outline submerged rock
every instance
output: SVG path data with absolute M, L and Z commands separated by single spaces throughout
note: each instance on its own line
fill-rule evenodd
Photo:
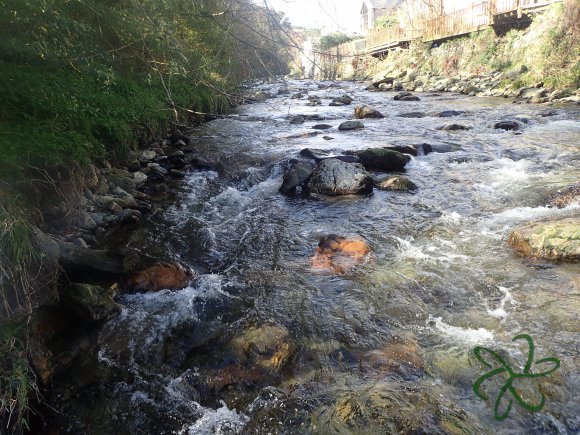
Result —
M 301 124 L 305 122 L 305 118 L 304 117 L 300 115 L 297 115 L 290 118 L 290 123 L 293 124 Z
M 391 150 L 384 148 L 369 148 L 356 153 L 367 170 L 382 171 L 403 171 L 406 164 L 410 159 L 409 157 L 397 151 Z
M 579 183 L 559 190 L 548 198 L 547 205 L 549 207 L 563 208 L 575 201 L 580 200 L 580 183 Z
M 404 191 L 414 191 L 418 189 L 417 185 L 407 178 L 402 176 L 392 176 L 394 177 L 389 177 L 378 182 L 377 182 L 376 186 L 381 190 Z
M 531 258 L 542 258 L 548 260 L 580 261 L 580 217 L 572 217 L 570 218 L 541 220 L 521 225 L 515 228 L 510 235 L 508 239 L 508 244 L 522 255 Z
M 332 127 L 332 125 L 326 124 L 317 124 L 311 127 L 313 129 L 320 130 L 324 130 L 331 129 Z
M 367 258 L 371 251 L 367 243 L 361 239 L 349 239 L 335 234 L 331 234 L 322 238 L 319 243 L 311 262 L 313 269 L 320 269 L 329 271 L 338 274 L 343 274 L 348 272 Z
M 361 164 L 355 163 L 347 163 L 334 158 L 330 158 L 321 161 L 315 168 L 307 185 L 307 189 L 311 193 L 333 196 L 339 195 L 360 194 L 366 194 L 372 192 L 373 185 L 373 181 L 371 177 Z
M 188 286 L 195 279 L 196 275 L 193 271 L 179 264 L 162 264 L 155 265 L 135 274 L 128 279 L 125 287 L 128 292 L 156 292 L 163 289 L 174 290 L 179 290 Z
M 264 369 L 273 371 L 278 370 L 286 363 L 295 351 L 295 346 L 290 338 L 288 330 L 282 326 L 272 325 L 266 325 L 258 327 L 254 326 L 247 329 L 241 334 L 233 338 L 230 345 L 237 358 L 237 361 L 244 365 L 258 366 Z
M 362 119 L 368 118 L 373 119 L 380 119 L 385 117 L 379 111 L 369 106 L 365 105 L 357 105 L 354 110 L 354 114 L 355 118 Z
M 302 189 L 314 171 L 315 165 L 314 163 L 305 161 L 297 161 L 290 168 L 285 171 L 283 178 L 283 183 L 280 188 L 280 192 L 286 195 L 296 195 L 298 188 Z M 305 149 L 301 154 L 306 151 L 312 152 L 312 158 L 316 158 L 314 152 L 309 149 Z
M 464 111 L 448 110 L 446 111 L 444 111 L 433 114 L 433 116 L 437 117 L 441 117 L 445 118 L 448 117 L 452 117 L 459 116 L 465 113 Z
M 398 117 L 409 118 L 422 118 L 426 116 L 427 116 L 427 114 L 423 112 L 406 112 L 408 113 L 404 113 L 397 115 Z
M 343 96 L 333 98 L 332 101 L 332 103 L 341 103 L 344 105 L 350 105 L 351 103 L 354 99 L 351 97 L 347 95 L 343 95 Z

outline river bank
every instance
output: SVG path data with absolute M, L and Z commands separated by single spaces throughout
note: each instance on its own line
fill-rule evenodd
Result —
M 260 85 L 254 104 L 241 106 L 234 114 L 206 123 L 185 134 L 152 143 L 134 158 L 130 169 L 95 168 L 96 180 L 79 209 L 96 223 L 66 240 L 87 242 L 123 212 L 116 208 L 137 209 L 130 199 L 152 203 L 140 221 L 114 225 L 92 245 L 123 257 L 121 264 L 133 267 L 107 281 L 103 275 L 75 283 L 101 287 L 112 304 L 107 316 L 87 322 L 62 324 L 64 335 L 48 337 L 46 344 L 58 365 L 44 399 L 59 413 L 45 412 L 44 428 L 110 433 L 117 421 L 135 431 L 173 430 L 184 433 L 209 433 L 219 430 L 267 432 L 281 427 L 307 431 L 374 429 L 406 431 L 419 427 L 431 431 L 494 428 L 485 404 L 467 394 L 476 371 L 464 342 L 506 346 L 525 318 L 544 312 L 527 330 L 541 344 L 538 352 L 559 355 L 565 375 L 578 356 L 562 351 L 577 329 L 563 308 L 575 304 L 574 266 L 515 256 L 505 243 L 510 230 L 532 218 L 576 216 L 576 203 L 546 208 L 550 195 L 576 181 L 573 154 L 578 115 L 573 106 L 510 105 L 504 99 L 472 98 L 450 93 L 414 93 L 415 99 L 395 99 L 388 93 L 366 91 L 363 83 L 279 82 Z M 406 191 L 372 189 L 373 195 L 332 197 L 305 192 L 287 196 L 278 191 L 295 162 L 307 162 L 313 169 L 320 158 L 344 156 L 347 161 L 362 151 L 387 146 L 406 153 L 405 174 L 416 187 Z M 572 381 L 566 375 L 547 381 L 549 412 L 536 414 L 531 422 L 520 409 L 503 429 L 536 433 L 555 417 L 557 424 L 574 431 Z M 133 293 L 126 286 L 128 276 L 157 263 L 178 264 L 194 272 L 172 290 Z M 345 263 L 326 251 L 335 233 L 366 244 L 361 257 Z M 359 119 L 363 127 L 352 130 L 338 127 L 354 118 L 354 106 L 364 103 L 385 116 Z M 412 411 L 395 420 L 390 409 L 400 405 Z M 512 121 L 519 129 L 494 128 L 496 123 Z M 375 168 L 367 170 L 378 183 L 385 175 Z M 146 175 L 151 183 L 133 187 L 142 177 Z M 465 129 L 437 129 L 454 123 Z M 395 405 L 384 397 L 397 397 Z
M 434 43 L 411 42 L 408 49 L 389 50 L 382 57 L 360 56 L 346 59 L 335 65 L 325 65 L 325 70 L 332 71 L 335 78 L 366 80 L 378 82 L 389 78 L 382 90 L 390 89 L 388 85 L 392 82 L 394 90 L 443 91 L 460 92 L 467 95 L 524 98 L 537 103 L 560 100 L 578 102 L 580 83 L 580 30 L 578 23 L 580 8 L 575 1 L 552 5 L 547 11 L 534 16 L 529 28 L 509 30 L 506 34 L 497 36 L 491 28 L 466 36 Z

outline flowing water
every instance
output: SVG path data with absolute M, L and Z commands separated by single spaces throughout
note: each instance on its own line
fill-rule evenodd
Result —
M 393 102 L 391 93 L 372 93 L 355 83 L 288 82 L 293 93 L 301 89 L 323 98 L 323 106 L 312 107 L 285 94 L 260 103 L 242 106 L 235 115 L 207 123 L 195 131 L 192 141 L 198 152 L 219 163 L 216 171 L 194 171 L 176 188 L 174 205 L 153 217 L 145 229 L 151 249 L 168 252 L 201 271 L 200 279 L 184 290 L 120 296 L 123 312 L 99 330 L 96 349 L 88 345 L 65 379 L 60 380 L 51 402 L 62 414 L 54 425 L 66 432 L 103 434 L 140 433 L 218 434 L 245 433 L 439 433 L 565 434 L 580 432 L 579 331 L 579 266 L 518 258 L 505 242 L 512 227 L 537 218 L 579 215 L 579 203 L 561 209 L 544 207 L 547 195 L 578 180 L 580 165 L 580 111 L 576 108 L 513 104 L 505 99 L 470 98 L 451 94 L 422 94 L 420 102 Z M 286 163 L 306 147 L 338 152 L 392 144 L 432 144 L 438 152 L 413 157 L 405 174 L 420 187 L 415 194 L 375 190 L 371 196 L 325 197 L 285 197 L 278 192 Z M 500 374 L 483 384 L 490 400 L 476 398 L 472 386 L 477 378 L 490 370 L 473 357 L 476 345 L 497 350 L 521 373 L 527 354 L 527 345 L 513 336 L 528 333 L 535 342 L 535 360 L 557 356 L 562 366 L 548 377 L 516 380 L 517 391 L 528 403 L 537 403 L 541 392 L 545 397 L 544 409 L 533 414 L 515 402 L 505 421 L 494 419 L 494 401 L 507 377 Z M 312 269 L 310 259 L 321 237 L 332 233 L 366 240 L 372 249 L 370 257 L 349 273 L 337 275 Z M 338 123 L 352 118 L 355 103 L 370 104 L 387 117 L 363 120 L 364 130 L 338 132 Z M 403 118 L 396 115 L 411 111 L 434 112 L 453 109 L 466 112 L 454 118 Z M 492 129 L 493 122 L 515 118 L 527 121 L 520 133 Z M 352 106 L 328 107 L 329 98 L 347 93 L 355 98 Z M 314 137 L 287 137 L 307 132 L 321 121 L 334 127 Z M 440 131 L 435 128 L 452 122 L 473 126 L 469 131 Z M 288 122 L 290 115 L 318 115 L 320 119 L 296 125 Z M 240 355 L 237 338 L 256 336 Z M 275 94 L 281 84 L 263 84 L 261 88 Z M 505 410 L 511 397 L 509 391 L 500 405 Z M 282 361 L 270 364 L 261 357 Z M 259 343 L 271 343 L 265 352 Z

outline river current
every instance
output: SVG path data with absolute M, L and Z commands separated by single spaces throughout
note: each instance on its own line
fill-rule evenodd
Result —
M 176 187 L 174 203 L 137 232 L 153 250 L 169 252 L 201 273 L 194 285 L 181 290 L 119 296 L 122 313 L 101 327 L 96 346 L 80 357 L 66 380 L 60 380 L 50 403 L 62 413 L 54 425 L 65 432 L 101 434 L 148 433 L 210 434 L 251 433 L 407 433 L 564 434 L 580 432 L 580 281 L 578 265 L 525 259 L 516 255 L 505 242 L 514 226 L 537 218 L 579 215 L 578 202 L 562 209 L 545 207 L 547 195 L 578 181 L 580 167 L 580 111 L 575 107 L 514 104 L 509 99 L 473 98 L 455 94 L 418 94 L 420 102 L 393 101 L 393 93 L 366 91 L 363 83 L 293 81 L 258 85 L 260 90 L 272 93 L 275 98 L 239 107 L 236 113 L 196 128 L 190 140 L 198 153 L 217 164 L 213 170 L 194 170 Z M 430 143 L 436 152 L 411 158 L 405 173 L 419 188 L 416 193 L 375 190 L 372 195 L 336 197 L 286 197 L 279 192 L 286 163 L 306 147 L 338 153 L 372 147 Z M 514 402 L 506 420 L 496 421 L 493 407 L 506 375 L 498 375 L 484 384 L 490 400 L 478 399 L 472 388 L 476 379 L 490 370 L 473 357 L 476 345 L 499 351 L 520 373 L 527 357 L 527 345 L 512 338 L 525 332 L 535 343 L 535 360 L 554 356 L 562 362 L 559 370 L 543 378 L 518 380 L 516 387 L 524 399 L 535 404 L 542 393 L 546 397 L 543 410 L 533 413 Z M 373 253 L 352 272 L 337 275 L 313 269 L 310 260 L 321 238 L 329 234 L 364 239 Z M 364 130 L 338 131 L 339 122 L 353 118 L 354 105 L 363 103 L 378 109 L 386 118 L 363 120 Z M 464 111 L 457 117 L 404 118 L 397 115 L 417 111 L 429 113 L 447 110 Z M 495 130 L 492 124 L 504 120 L 522 120 L 522 131 Z M 244 355 L 228 350 L 238 337 L 252 335 Z M 331 98 L 345 94 L 354 97 L 352 105 L 328 107 Z M 474 127 L 466 131 L 443 131 L 436 128 L 453 122 Z M 259 353 L 282 361 L 268 366 L 253 358 Z M 332 128 L 310 137 L 313 124 L 328 123 Z M 309 106 L 307 96 L 320 96 L 323 105 Z M 302 125 L 288 122 L 293 115 L 307 116 Z M 274 342 L 274 350 L 261 352 L 260 345 Z M 511 397 L 508 392 L 501 406 L 505 409 Z M 303 99 L 290 98 L 301 90 Z M 276 93 L 287 86 L 290 94 Z

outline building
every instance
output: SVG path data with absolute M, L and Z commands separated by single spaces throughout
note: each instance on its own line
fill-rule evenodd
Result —
M 366 34 L 368 30 L 374 28 L 377 19 L 395 10 L 400 1 L 396 0 L 363 0 L 361 5 L 360 14 L 360 29 L 361 33 Z

